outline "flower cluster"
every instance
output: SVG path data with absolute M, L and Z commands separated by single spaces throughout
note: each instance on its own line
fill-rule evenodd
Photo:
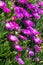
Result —
M 2 1 L 0 1 L 0 8 L 4 11 L 2 12 L 8 13 L 12 11 L 8 8 L 7 7 L 6 3 L 5 3 Z
M 20 40 L 25 41 L 26 40 L 27 41 L 28 40 L 28 36 L 31 39 L 31 41 L 33 41 L 34 44 L 34 49 L 31 48 L 28 48 L 28 46 L 26 46 L 26 51 L 28 52 L 27 56 L 30 57 L 35 55 L 35 53 L 38 53 L 40 51 L 40 47 L 39 46 L 42 43 L 42 40 L 38 37 L 40 33 L 36 29 L 34 29 L 35 23 L 32 21 L 32 18 L 39 19 L 40 18 L 40 14 L 43 14 L 43 9 L 40 8 L 40 6 L 43 6 L 43 2 L 41 1 L 36 2 L 36 4 L 33 5 L 34 4 L 28 3 L 28 1 L 27 0 L 19 0 L 14 4 L 13 8 L 15 16 L 12 16 L 12 19 L 10 21 L 6 21 L 6 24 L 5 24 L 5 29 L 9 30 L 9 31 L 15 31 L 16 32 L 16 34 L 12 34 L 11 33 L 7 35 L 7 37 L 9 41 L 13 42 L 14 44 L 13 44 L 13 47 L 16 51 L 21 53 L 21 51 L 23 50 L 23 47 L 17 43 L 19 43 L 19 38 Z M 1 4 L 0 4 L 0 8 L 3 10 L 4 13 L 8 13 L 11 12 L 11 10 L 7 8 L 7 5 L 3 1 L 0 1 Z M 18 53 L 17 56 L 15 57 L 15 59 L 18 62 L 18 64 L 24 64 L 24 61 L 20 58 L 20 56 L 18 56 Z M 34 58 L 34 61 L 36 61 L 36 62 L 39 61 L 39 58 L 36 57 L 36 58 Z M 19 5 L 16 4 L 19 3 L 25 6 L 26 8 L 23 7 Z M 16 22 L 17 19 L 20 19 L 20 24 L 19 24 Z M 29 9 L 27 10 L 27 9 Z M 20 25 L 21 24 L 21 26 Z M 23 26 L 22 25 L 23 24 Z M 29 12 L 28 12 L 29 11 Z M 21 24 L 22 23 L 22 24 Z M 21 26 L 22 26 L 22 27 Z

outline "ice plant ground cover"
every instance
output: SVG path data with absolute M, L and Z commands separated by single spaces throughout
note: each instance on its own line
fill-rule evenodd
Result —
M 0 0 L 0 65 L 43 65 L 43 0 L 33 0 L 35 1 L 31 0 Z

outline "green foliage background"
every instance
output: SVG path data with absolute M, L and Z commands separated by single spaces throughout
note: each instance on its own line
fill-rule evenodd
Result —
M 11 13 L 6 14 L 2 12 L 1 8 L 0 11 L 0 65 L 18 65 L 16 61 L 14 61 L 14 58 L 17 53 L 15 50 L 14 51 L 10 44 L 13 44 L 7 40 L 7 34 L 10 33 L 12 33 L 4 29 L 5 24 L 5 20 L 8 19 L 10 19 L 11 15 L 12 17 L 13 12 Z M 25 58 L 26 54 L 24 49 L 24 51 L 22 51 L 22 59 L 24 60 L 25 64 L 26 65 L 43 65 L 43 43 L 39 46 L 41 47 L 41 51 L 37 54 L 36 53 L 36 57 L 39 57 L 40 61 L 38 62 L 37 63 L 32 60 L 32 58 L 29 58 L 27 61 Z M 42 17 L 38 20 L 33 19 L 35 23 L 35 29 L 37 29 L 40 33 L 40 35 L 43 41 L 43 15 L 39 15 Z M 9 9 L 11 5 L 12 6 L 13 4 L 14 3 L 10 4 L 10 2 L 9 4 L 10 0 L 5 0 L 5 1 Z M 27 41 L 23 41 L 22 43 L 24 44 L 22 45 L 24 48 L 25 50 L 25 46 L 27 42 Z M 29 0 L 29 2 L 34 3 L 38 0 Z M 20 42 L 21 44 L 21 41 Z M 28 43 L 29 43 L 30 42 L 28 42 Z

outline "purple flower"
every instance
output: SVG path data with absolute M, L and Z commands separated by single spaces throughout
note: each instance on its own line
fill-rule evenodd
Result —
M 33 22 L 30 20 L 24 20 L 23 23 L 25 26 L 34 26 L 34 22 Z
M 15 17 L 14 15 L 12 18 L 12 21 L 17 19 L 16 15 Z
M 15 13 L 17 18 L 23 18 L 23 13 L 21 11 L 21 7 L 17 6 L 14 6 L 14 13 Z
M 37 2 L 38 5 L 43 6 L 43 0 L 42 2 L 41 0 Z
M 14 60 L 18 61 L 19 56 L 17 56 L 19 55 L 15 56 Z
M 29 18 L 33 16 L 25 10 L 26 9 L 21 8 L 21 11 L 26 18 Z
M 34 5 L 29 3 L 27 4 L 26 4 L 28 9 L 33 10 L 31 9 L 35 9 L 36 5 Z M 37 5 L 37 7 L 38 7 L 38 6 Z
M 30 4 L 26 4 L 27 8 L 31 10 L 33 9 L 33 5 L 29 3 Z
M 15 29 L 16 30 L 20 29 L 19 28 L 19 26 L 16 22 L 10 21 L 12 22 L 6 22 L 5 28 L 11 30 Z
M 26 29 L 22 29 L 22 33 L 28 36 L 32 35 L 30 31 Z
M 14 59 L 16 60 L 18 64 L 23 65 L 24 63 L 24 61 L 17 55 Z
M 27 6 L 27 8 L 31 10 L 32 11 L 38 12 L 37 11 L 38 7 L 39 7 L 37 3 L 34 5 L 29 3 L 25 5 Z
M 40 19 L 40 15 L 38 13 L 34 12 L 32 12 L 32 13 L 34 17 L 34 18 L 39 19 Z
M 27 3 L 27 0 L 19 0 L 17 1 L 23 4 Z
M 16 44 L 14 44 L 14 48 L 18 51 L 22 51 L 22 47 L 20 45 Z
M 20 13 L 20 7 L 19 6 L 15 6 L 14 4 L 14 12 L 19 13 Z
M 5 27 L 5 28 L 10 30 L 14 29 L 14 27 L 12 23 L 6 22 Z
M 35 29 L 34 29 L 30 26 L 26 28 L 29 30 L 30 30 L 30 32 L 34 35 L 39 35 L 39 32 Z
M 39 61 L 39 58 L 35 57 L 37 58 L 34 58 L 34 61 L 37 62 Z
M 11 25 L 13 25 L 15 30 L 18 30 L 20 28 L 18 24 L 17 23 L 12 21 L 13 22 L 9 22 L 13 24 Z
M 3 10 L 3 12 L 8 13 L 12 11 L 6 7 L 4 7 Z
M 22 19 L 25 15 L 26 18 L 29 18 L 33 16 L 26 11 L 26 10 L 21 7 L 17 6 L 14 6 L 14 12 L 19 19 L 21 17 Z
M 25 36 L 21 35 L 18 36 L 18 37 L 23 40 L 27 40 L 27 38 Z
M 38 13 L 41 14 L 43 14 L 43 9 L 38 9 Z
M 26 18 L 28 18 L 32 17 L 32 15 L 25 11 L 23 13 Z
M 27 48 L 26 46 L 26 52 L 30 51 L 29 50 L 28 46 Z
M 35 52 L 39 52 L 40 51 L 40 47 L 37 45 L 34 46 Z
M 3 9 L 6 5 L 3 1 L 0 1 L 0 8 Z
M 7 37 L 9 41 L 16 42 L 18 42 L 19 41 L 17 37 L 10 34 L 7 36 Z
M 36 2 L 33 8 L 34 10 L 32 11 L 37 12 L 39 7 L 39 6 Z
M 23 65 L 24 63 L 24 61 L 20 58 L 18 58 L 18 64 Z
M 21 13 L 16 13 L 17 15 L 16 14 L 17 18 L 21 18 L 22 19 L 23 18 L 23 14 Z
M 42 40 L 39 38 L 37 38 L 34 36 L 33 35 L 31 39 L 37 44 L 41 44 Z
M 29 56 L 34 56 L 34 52 L 30 50 L 29 52 Z

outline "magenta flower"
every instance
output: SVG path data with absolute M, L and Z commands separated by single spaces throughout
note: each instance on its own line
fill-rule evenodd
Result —
M 23 13 L 26 18 L 28 18 L 32 17 L 32 15 L 25 11 Z
M 33 5 L 33 4 L 28 3 L 27 5 L 26 3 L 27 8 L 31 10 L 35 10 L 36 9 L 37 10 L 39 6 L 38 5 L 38 4 Z
M 15 22 L 11 21 L 10 23 L 12 23 L 12 25 L 13 25 L 15 30 L 18 30 L 20 28 L 18 24 Z
M 30 32 L 34 35 L 39 35 L 39 32 L 35 29 L 34 29 L 30 26 L 26 28 L 29 30 L 30 30 Z
M 13 15 L 12 20 L 16 20 L 17 18 L 18 17 L 14 16 Z
M 39 52 L 40 51 L 40 47 L 37 45 L 34 46 L 35 52 Z
M 22 47 L 20 45 L 16 44 L 14 44 L 14 48 L 18 51 L 22 51 Z
M 42 40 L 39 38 L 37 38 L 34 36 L 33 35 L 31 39 L 37 44 L 41 44 Z
M 40 15 L 38 13 L 34 12 L 32 12 L 32 13 L 34 17 L 34 18 L 39 19 L 40 19 Z
M 38 13 L 41 14 L 43 14 L 43 9 L 38 9 Z
M 18 61 L 19 56 L 17 54 L 14 59 L 14 60 Z
M 3 9 L 6 5 L 3 1 L 0 1 L 0 8 Z
M 16 60 L 18 64 L 23 65 L 24 63 L 24 61 L 20 58 L 18 57 L 20 56 L 16 56 L 14 59 Z
M 14 4 L 14 12 L 19 13 L 20 13 L 20 7 L 19 6 L 15 6 Z
M 39 58 L 35 57 L 37 58 L 34 58 L 34 61 L 37 62 L 39 61 Z
M 25 26 L 34 26 L 34 22 L 33 22 L 30 20 L 24 20 L 23 23 Z
M 8 13 L 12 11 L 6 7 L 4 7 L 3 10 L 3 12 Z
M 27 48 L 26 46 L 26 52 L 30 51 L 29 50 L 28 46 Z
M 34 56 L 34 53 L 31 49 L 29 52 L 29 56 Z
M 28 36 L 32 35 L 30 31 L 26 29 L 22 29 L 22 33 Z
M 15 22 L 11 21 L 12 22 L 6 22 L 5 28 L 10 30 L 14 30 L 12 29 L 17 30 L 19 29 L 19 25 Z
M 42 2 L 41 0 L 37 2 L 38 5 L 43 6 L 43 0 Z
M 22 35 L 17 36 L 22 40 L 26 40 L 28 39 L 24 36 Z
M 27 0 L 18 0 L 18 2 L 23 4 L 27 3 Z
M 23 14 L 21 13 L 16 13 L 17 18 L 21 18 L 22 19 L 23 18 Z
M 18 42 L 19 41 L 17 37 L 13 35 L 9 34 L 7 37 L 9 41 L 16 42 Z
M 10 22 L 11 23 L 7 22 L 6 21 L 5 27 L 6 29 L 13 30 L 14 28 L 13 24 Z
M 18 64 L 23 65 L 24 65 L 24 61 L 20 58 L 18 58 Z
M 21 8 L 21 11 L 26 18 L 29 18 L 33 16 L 25 10 L 26 9 Z
M 20 9 L 22 9 L 18 6 L 14 6 L 14 13 L 15 13 L 17 18 L 23 18 L 23 14 Z
M 27 8 L 31 10 L 33 9 L 33 5 L 29 3 L 30 4 L 26 4 Z
M 14 12 L 19 19 L 21 17 L 22 19 L 25 15 L 26 18 L 29 18 L 33 16 L 26 11 L 26 10 L 21 7 L 17 6 L 14 6 Z
M 20 18 L 20 15 L 22 19 L 25 15 L 26 18 L 32 17 L 33 16 L 26 11 L 26 10 L 21 7 L 17 6 L 14 6 L 14 11 L 17 17 Z

